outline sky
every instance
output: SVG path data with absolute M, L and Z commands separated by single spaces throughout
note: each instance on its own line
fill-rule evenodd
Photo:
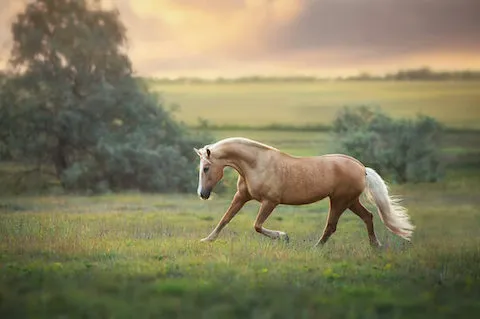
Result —
M 361 72 L 380 74 L 404 68 L 429 67 L 441 70 L 464 69 L 480 69 L 480 0 L 104 0 L 105 8 L 117 8 L 128 30 L 129 52 L 136 73 L 143 76 L 167 77 L 188 76 L 213 77 L 232 77 L 248 75 L 298 75 L 337 76 L 357 74 Z M 10 41 L 10 24 L 15 15 L 24 7 L 24 0 L 0 0 L 0 68 L 8 56 Z

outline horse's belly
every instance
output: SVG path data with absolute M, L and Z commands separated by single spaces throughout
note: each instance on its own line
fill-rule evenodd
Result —
M 317 189 L 317 190 L 312 189 L 306 190 L 301 190 L 301 189 L 293 192 L 289 192 L 283 195 L 281 201 L 282 204 L 291 205 L 297 205 L 310 204 L 318 201 L 325 198 L 329 195 L 327 191 Z

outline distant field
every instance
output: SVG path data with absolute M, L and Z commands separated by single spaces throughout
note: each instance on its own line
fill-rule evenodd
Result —
M 317 124 L 330 125 L 338 108 L 347 105 L 356 106 L 364 104 L 380 106 L 388 113 L 397 117 L 410 117 L 420 113 L 432 116 L 451 127 L 480 129 L 480 82 L 318 82 L 316 83 L 278 83 L 214 84 L 152 84 L 153 90 L 160 92 L 168 104 L 177 103 L 181 107 L 176 117 L 190 125 L 197 125 L 200 117 L 216 125 L 264 126 L 272 124 L 286 124 L 299 126 Z
M 213 130 L 212 133 L 216 139 L 239 136 L 254 139 L 275 147 L 280 149 L 285 152 L 298 156 L 309 156 L 327 153 L 332 151 L 334 146 L 334 142 L 328 132 L 293 131 L 269 130 L 244 130 L 238 129 L 236 130 Z

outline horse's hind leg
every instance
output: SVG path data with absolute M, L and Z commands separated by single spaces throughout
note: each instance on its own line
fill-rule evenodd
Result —
M 278 204 L 266 201 L 262 203 L 259 212 L 255 221 L 254 227 L 257 232 L 262 234 L 273 239 L 284 238 L 288 243 L 289 239 L 287 233 L 275 230 L 271 230 L 263 227 L 263 224 L 270 215 L 274 209 Z
M 348 208 L 348 204 L 341 200 L 335 200 L 330 197 L 330 208 L 328 216 L 326 225 L 322 236 L 319 240 L 315 245 L 315 247 L 325 244 L 330 237 L 336 230 L 337 225 L 340 217 L 344 211 Z
M 377 238 L 374 230 L 373 219 L 373 214 L 368 211 L 361 203 L 358 197 L 353 204 L 348 208 L 363 220 L 366 225 L 371 246 L 376 247 L 380 247 L 381 245 Z

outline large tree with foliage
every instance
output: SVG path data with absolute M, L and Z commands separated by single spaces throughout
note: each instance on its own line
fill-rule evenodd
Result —
M 10 62 L 13 72 L 0 80 L 0 111 L 2 118 L 0 137 L 4 155 L 15 160 L 54 168 L 54 172 L 65 188 L 85 190 L 113 190 L 133 188 L 148 191 L 189 191 L 195 182 L 195 157 L 192 146 L 203 142 L 190 136 L 182 126 L 173 120 L 171 116 L 164 108 L 159 97 L 149 92 L 147 87 L 133 77 L 131 63 L 126 52 L 126 29 L 120 19 L 118 11 L 102 9 L 100 1 L 74 0 L 37 0 L 28 4 L 23 12 L 18 15 L 12 25 L 13 45 Z

